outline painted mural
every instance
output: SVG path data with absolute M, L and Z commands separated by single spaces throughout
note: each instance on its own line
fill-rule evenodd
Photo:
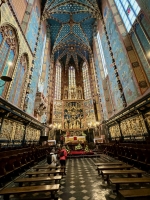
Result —
M 34 66 L 31 82 L 29 88 L 29 93 L 26 97 L 26 103 L 27 105 L 26 112 L 30 114 L 33 114 L 34 108 L 34 104 L 37 90 L 35 88 L 39 87 L 38 86 L 38 83 L 40 74 L 41 64 L 42 66 L 41 60 L 41 56 L 43 51 L 43 47 L 45 46 L 44 42 L 45 34 L 43 30 L 41 29 L 43 28 L 41 28 L 39 36 L 37 49 L 35 58 L 34 62 Z
M 129 104 L 130 103 L 140 95 L 138 92 L 133 79 L 132 69 L 131 69 L 129 61 L 122 42 L 118 32 L 117 29 L 116 25 L 114 21 L 113 15 L 109 8 L 106 6 L 104 10 L 104 14 L 106 26 L 110 41 L 113 53 L 117 67 L 121 83 L 122 83 L 123 89 L 127 104 Z M 112 80 L 114 79 L 109 79 Z M 113 78 L 115 78 L 114 76 Z
M 118 110 L 123 109 L 123 103 L 121 98 L 120 97 L 120 92 L 118 88 L 118 85 L 117 80 L 115 76 L 115 73 L 113 67 L 112 60 L 110 55 L 109 48 L 107 43 L 106 36 L 104 32 L 103 31 L 100 35 L 103 49 L 104 54 L 107 68 L 109 78 L 110 82 L 110 86 L 113 102 L 114 100 L 114 106 L 116 111 L 120 111 Z
M 32 52 L 34 52 L 35 45 L 37 37 L 38 30 L 40 17 L 40 12 L 38 7 L 36 6 L 34 7 L 33 8 L 31 14 L 30 19 L 26 33 L 26 37 L 29 44 L 31 48 Z

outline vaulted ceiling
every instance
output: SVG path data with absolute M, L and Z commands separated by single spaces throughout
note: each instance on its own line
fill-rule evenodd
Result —
M 54 57 L 55 63 L 58 59 L 66 68 L 71 65 L 75 66 L 78 70 L 78 66 L 80 66 L 80 63 L 89 59 L 89 55 L 92 53 L 93 33 L 95 22 L 98 17 L 99 19 L 99 8 L 97 4 L 96 0 L 47 0 L 45 6 L 43 14 L 43 19 L 46 19 L 50 30 L 52 54 Z

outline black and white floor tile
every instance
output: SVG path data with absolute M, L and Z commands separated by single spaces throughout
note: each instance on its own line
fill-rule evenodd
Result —
M 103 179 L 98 175 L 95 165 L 94 167 L 94 162 L 104 162 L 115 161 L 114 159 L 110 157 L 102 154 L 100 158 L 72 158 L 67 160 L 66 169 L 66 174 L 61 181 L 61 185 L 60 189 L 58 193 L 59 200 L 114 200 L 112 199 L 119 200 L 123 200 L 115 194 L 112 189 L 113 189 L 112 185 L 107 185 L 107 183 L 103 181 Z M 30 200 L 31 198 L 35 199 L 37 197 L 49 197 L 50 193 L 49 192 L 42 194 L 38 193 L 34 193 L 30 196 Z M 11 200 L 16 200 L 20 199 L 24 197 L 28 199 L 28 195 L 24 194 L 23 194 L 18 197 L 14 196 L 11 196 Z M 14 187 L 16 186 L 13 181 L 6 185 L 6 187 Z M 137 187 L 138 189 L 139 185 L 135 185 L 131 188 Z M 48 184 L 43 182 L 38 184 L 41 184 L 39 185 Z M 26 176 L 24 172 L 21 176 L 22 177 Z M 125 189 L 129 188 L 127 185 L 122 187 L 126 188 Z M 42 164 L 46 162 L 45 160 L 40 163 L 41 164 Z M 147 183 L 146 187 L 150 187 Z M 4 199 L 0 196 L 0 200 Z M 35 185 L 34 183 L 30 185 Z

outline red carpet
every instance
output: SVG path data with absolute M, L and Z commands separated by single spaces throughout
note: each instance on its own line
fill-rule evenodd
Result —
M 75 150 L 77 151 L 72 151 L 68 154 L 75 155 L 92 155 L 95 154 L 91 151 L 92 152 L 86 152 L 82 150 Z

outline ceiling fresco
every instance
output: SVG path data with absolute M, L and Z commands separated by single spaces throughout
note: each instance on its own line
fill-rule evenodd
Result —
M 99 14 L 99 8 L 97 4 L 96 0 L 47 0 L 45 6 L 43 14 L 43 20 L 47 20 L 50 31 L 51 42 L 52 54 L 54 57 L 55 62 L 58 60 L 64 64 L 66 71 L 69 65 L 75 66 L 77 70 L 80 63 L 84 61 L 88 61 L 89 57 L 92 52 L 93 36 L 93 32 L 96 19 L 100 17 Z

